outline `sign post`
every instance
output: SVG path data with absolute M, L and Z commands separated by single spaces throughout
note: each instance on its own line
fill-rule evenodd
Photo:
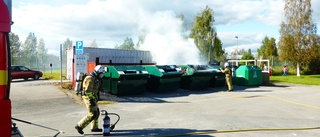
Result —
M 60 87 L 62 88 L 63 87 L 62 84 L 62 44 L 60 44 Z M 52 75 L 52 74 L 51 73 L 51 75 Z
M 49 65 L 51 69 L 51 77 L 52 75 L 52 63 L 49 64 Z
M 76 55 L 81 54 L 83 54 L 83 41 L 76 41 Z

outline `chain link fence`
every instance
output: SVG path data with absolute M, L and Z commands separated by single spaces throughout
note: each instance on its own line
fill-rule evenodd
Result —
M 286 61 L 280 61 L 279 57 L 274 57 L 270 59 L 270 68 L 274 76 L 275 75 L 282 75 L 283 73 L 283 69 L 285 65 L 287 68 L 287 75 L 295 75 L 297 74 L 297 70 L 296 67 L 297 67 L 294 63 Z M 308 66 L 300 65 L 300 74 L 302 75 L 319 74 L 320 74 L 320 62 L 315 62 L 311 64 L 313 65 Z M 262 65 L 260 64 L 259 68 L 263 68 L 263 63 Z M 309 68 L 309 67 L 313 67 L 314 68 Z

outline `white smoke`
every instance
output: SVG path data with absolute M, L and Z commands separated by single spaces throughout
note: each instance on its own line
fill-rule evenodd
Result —
M 144 43 L 140 47 L 141 50 L 146 50 L 151 51 L 153 56 L 153 60 L 159 65 L 172 65 L 195 64 L 204 64 L 200 59 L 199 51 L 194 44 L 192 39 L 185 40 L 181 33 L 182 25 L 182 21 L 178 18 L 176 16 L 172 11 L 163 11 L 152 14 L 141 12 L 139 20 L 139 31 L 143 31 L 146 35 Z

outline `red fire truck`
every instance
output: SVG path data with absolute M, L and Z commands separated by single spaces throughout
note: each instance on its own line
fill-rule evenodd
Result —
M 11 111 L 10 90 L 10 81 L 9 79 L 10 69 L 7 69 L 11 66 L 10 62 L 10 54 L 9 37 L 9 33 L 11 30 L 11 23 L 12 25 L 11 16 L 11 0 L 0 0 L 0 53 L 0 135 L 4 137 L 10 137 L 11 135 Z

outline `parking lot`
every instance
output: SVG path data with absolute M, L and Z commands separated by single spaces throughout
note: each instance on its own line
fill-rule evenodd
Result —
M 115 129 L 110 135 L 114 136 L 193 136 L 237 137 L 242 136 L 251 137 L 261 136 L 270 137 L 293 137 L 297 136 L 312 137 L 320 135 L 320 113 L 319 86 L 289 85 L 279 85 L 270 87 L 263 86 L 257 87 L 251 87 L 235 86 L 235 92 L 219 92 L 227 89 L 222 87 L 193 91 L 179 89 L 175 92 L 161 93 L 146 93 L 142 95 L 117 97 L 112 95 L 102 94 L 101 98 L 117 102 L 115 104 L 107 105 L 100 105 L 100 110 L 106 110 L 109 112 L 120 114 L 121 118 Z M 21 119 L 65 131 L 59 136 L 79 136 L 74 127 L 78 120 L 85 116 L 87 111 L 83 105 L 76 103 L 77 99 L 64 93 L 56 86 L 40 83 L 47 82 L 43 80 L 36 84 L 30 81 L 24 82 L 16 82 L 12 83 L 11 100 L 12 98 L 12 113 L 13 117 Z M 52 136 L 56 132 L 25 124 L 16 122 L 19 128 L 25 136 Z M 95 133 L 91 133 L 88 126 L 84 131 L 86 136 L 102 136 L 102 134 Z M 111 116 L 111 124 L 116 118 Z

